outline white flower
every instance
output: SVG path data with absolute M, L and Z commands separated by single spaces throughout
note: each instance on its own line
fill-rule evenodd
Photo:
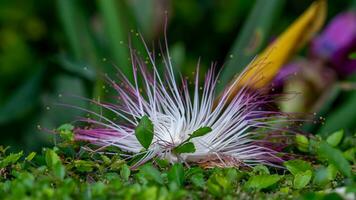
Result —
M 153 70 L 150 72 L 144 61 L 131 49 L 131 57 L 134 74 L 134 84 L 130 83 L 124 75 L 120 73 L 118 79 L 122 83 L 116 83 L 113 79 L 108 79 L 112 86 L 117 92 L 118 103 L 107 103 L 95 102 L 121 119 L 117 122 L 99 113 L 89 112 L 100 118 L 100 120 L 86 119 L 94 127 L 89 129 L 75 129 L 76 140 L 85 140 L 103 147 L 110 146 L 117 146 L 124 152 L 123 156 L 131 157 L 137 155 L 144 155 L 137 164 L 141 164 L 156 157 L 165 158 L 172 162 L 198 163 L 205 166 L 221 166 L 221 167 L 258 164 L 277 165 L 282 159 L 278 154 L 281 150 L 276 150 L 272 147 L 281 147 L 286 144 L 276 144 L 270 140 L 286 138 L 281 132 L 288 131 L 284 127 L 294 120 L 289 119 L 287 114 L 274 111 L 269 108 L 277 96 L 266 94 L 265 89 L 251 90 L 243 86 L 235 96 L 229 97 L 233 85 L 238 83 L 244 73 L 217 98 L 215 89 L 218 80 L 214 73 L 214 66 L 206 73 L 203 85 L 199 85 L 199 62 L 195 74 L 195 79 L 192 94 L 190 94 L 188 80 L 182 78 L 178 81 L 175 76 L 170 56 L 162 56 L 166 72 L 164 76 L 158 72 L 156 61 L 151 52 L 147 50 Z M 148 116 L 154 126 L 154 140 L 147 150 L 142 151 L 143 148 L 135 136 L 135 128 L 142 116 Z M 197 150 L 193 153 L 185 153 L 177 155 L 171 151 L 186 140 L 193 132 L 202 127 L 209 127 L 213 130 L 205 135 L 191 140 Z M 250 78 L 252 83 L 257 81 L 263 76 L 257 75 Z M 169 55 L 167 47 L 164 54 Z

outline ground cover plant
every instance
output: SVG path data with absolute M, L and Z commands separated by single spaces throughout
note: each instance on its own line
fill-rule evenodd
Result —
M 199 199 L 203 198 L 210 199 L 342 199 L 353 199 L 355 192 L 355 136 L 345 136 L 342 130 L 335 132 L 325 139 L 318 137 L 308 139 L 304 135 L 299 135 L 295 138 L 296 146 L 291 151 L 302 155 L 295 159 L 284 162 L 283 165 L 286 169 L 271 168 L 263 165 L 257 165 L 251 168 L 222 168 L 218 167 L 208 168 L 196 165 L 188 167 L 181 163 L 171 164 L 165 160 L 157 158 L 133 170 L 129 167 L 131 163 L 118 156 L 120 149 L 112 147 L 108 147 L 113 154 L 105 154 L 89 151 L 93 146 L 83 143 L 74 142 L 73 125 L 65 124 L 57 129 L 59 134 L 56 146 L 52 148 L 45 148 L 41 152 L 25 154 L 23 152 L 9 153 L 6 148 L 1 147 L 0 161 L 1 171 L 0 196 L 4 199 Z
M 71 50 L 64 50 L 64 54 L 48 57 L 13 95 L 0 92 L 0 112 L 0 129 L 6 132 L 28 134 L 28 139 L 15 140 L 15 134 L 0 135 L 5 139 L 0 146 L 0 199 L 287 199 L 355 199 L 356 187 L 355 163 L 356 157 L 355 95 L 354 72 L 356 68 L 356 17 L 354 0 L 339 14 L 332 10 L 334 3 L 320 0 L 307 3 L 297 17 L 273 31 L 274 37 L 267 37 L 274 21 L 283 22 L 276 17 L 283 6 L 283 0 L 258 0 L 251 3 L 235 3 L 242 13 L 244 6 L 252 8 L 239 36 L 229 52 L 224 52 L 224 64 L 220 61 L 209 63 L 200 58 L 193 61 L 188 48 L 175 41 L 172 46 L 169 38 L 171 10 L 162 2 L 136 0 L 119 3 L 110 0 L 100 1 L 95 4 L 63 0 L 57 1 L 56 8 Z M 18 33 L 13 35 L 15 27 L 7 23 L 4 30 L 0 28 L 0 38 L 8 38 L 1 48 L 24 53 L 23 58 L 30 60 L 30 54 Z M 183 1 L 171 1 L 177 16 L 195 18 L 199 12 L 189 16 L 190 7 L 196 4 Z M 11 77 L 11 66 L 21 65 L 21 59 L 13 59 L 9 53 L 5 53 L 1 77 Z M 225 7 L 221 13 L 225 13 L 214 30 L 223 32 L 229 30 L 228 24 L 220 23 L 236 16 Z M 41 21 L 32 20 L 26 27 L 40 35 L 46 32 Z M 46 112 L 37 112 L 37 99 L 42 96 Z M 212 47 L 201 41 L 202 52 L 214 51 Z M 0 19 L 13 13 L 0 8 Z M 41 65 L 55 65 L 59 70 L 49 71 Z M 42 134 L 31 135 L 34 127 Z M 29 40 L 37 41 L 35 35 L 28 35 Z M 294 55 L 299 50 L 303 50 L 298 58 Z M 92 20 L 89 26 L 85 23 L 88 17 Z M 22 19 L 23 15 L 14 15 L 17 20 Z M 3 48 L 15 44 L 16 49 Z M 154 37 L 158 42 L 146 41 Z M 16 123 L 31 124 L 22 127 Z M 18 122 L 22 118 L 29 123 Z M 136 29 L 126 30 L 131 25 Z M 5 7 L 13 4 L 6 2 Z

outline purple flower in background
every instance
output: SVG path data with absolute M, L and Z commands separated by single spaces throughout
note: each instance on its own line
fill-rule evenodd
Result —
M 313 41 L 311 46 L 311 50 L 312 56 L 330 63 L 333 68 L 339 73 L 337 74 L 344 76 L 355 71 L 356 69 L 356 60 L 353 60 L 349 57 L 351 53 L 356 51 L 356 12 L 347 12 L 338 15 L 331 21 L 324 31 L 317 37 Z
M 284 160 L 280 156 L 280 150 L 272 147 L 281 146 L 279 142 L 286 144 L 288 133 L 295 133 L 288 128 L 297 120 L 292 120 L 288 114 L 265 109 L 264 105 L 273 104 L 277 95 L 271 95 L 258 90 L 251 91 L 244 86 L 230 101 L 230 90 L 240 81 L 244 74 L 225 90 L 216 103 L 215 90 L 218 78 L 214 75 L 214 68 L 205 75 L 204 85 L 199 85 L 199 67 L 197 67 L 192 96 L 190 92 L 187 79 L 181 78 L 181 84 L 176 80 L 167 48 L 163 55 L 164 66 L 166 73 L 163 77 L 156 68 L 157 62 L 147 48 L 149 60 L 153 70 L 149 70 L 146 62 L 136 55 L 135 51 L 131 50 L 131 57 L 134 74 L 134 84 L 130 83 L 124 75 L 120 74 L 117 79 L 122 83 L 109 79 L 110 84 L 117 92 L 117 103 L 111 103 L 93 102 L 122 120 L 118 122 L 98 112 L 87 111 L 100 119 L 83 119 L 83 121 L 91 124 L 90 128 L 79 128 L 75 129 L 76 139 L 88 141 L 101 147 L 112 146 L 118 147 L 124 152 L 120 155 L 129 158 L 139 155 L 144 155 L 136 165 L 144 163 L 156 157 L 163 158 L 173 162 L 197 163 L 207 167 L 215 166 L 226 167 L 245 165 L 265 164 L 274 166 Z M 143 116 L 147 116 L 153 124 L 153 140 L 149 147 L 144 149 L 135 135 L 135 129 Z M 190 140 L 196 148 L 194 152 L 175 155 L 174 148 L 185 143 L 192 133 L 202 127 L 209 127 L 213 130 L 207 134 Z M 260 80 L 260 76 L 256 74 L 255 81 Z

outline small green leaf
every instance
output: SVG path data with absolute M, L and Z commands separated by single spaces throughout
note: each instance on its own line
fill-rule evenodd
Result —
M 25 159 L 26 161 L 30 161 L 36 156 L 36 152 L 31 152 Z
M 146 115 L 142 117 L 138 125 L 135 130 L 135 135 L 138 140 L 142 146 L 146 149 L 149 147 L 152 142 L 153 139 L 154 129 L 152 121 Z
M 299 172 L 295 175 L 293 184 L 295 189 L 301 189 L 305 187 L 310 181 L 312 177 L 312 171 L 310 170 L 308 170 L 304 172 Z
M 186 153 L 194 153 L 196 150 L 194 144 L 191 142 L 185 142 L 187 143 L 183 143 L 183 144 L 178 146 L 173 149 L 173 152 L 177 154 Z
M 203 136 L 212 131 L 213 130 L 209 127 L 202 127 L 192 133 L 189 138 L 189 139 L 197 137 L 199 137 Z
M 22 150 L 21 152 L 17 153 L 12 153 L 6 157 L 2 160 L 0 160 L 0 168 L 3 168 L 7 166 L 15 163 L 20 159 L 23 154 Z
M 182 164 L 181 163 L 177 163 L 172 166 L 172 168 L 168 171 L 167 175 L 167 179 L 168 177 L 169 182 L 175 182 L 178 186 L 182 187 L 184 182 L 184 169 Z
M 57 130 L 59 133 L 61 138 L 67 141 L 74 141 L 74 134 L 73 132 L 74 126 L 70 124 L 65 124 L 61 125 L 61 126 L 57 128 Z
M 120 173 L 120 175 L 122 178 L 123 179 L 126 181 L 128 180 L 131 173 L 130 168 L 129 169 L 128 165 L 124 164 L 121 168 Z
M 45 153 L 45 160 L 47 165 L 49 169 L 51 169 L 53 174 L 57 177 L 61 179 L 63 179 L 65 175 L 65 167 L 63 166 L 61 161 L 60 158 L 55 151 L 51 149 L 47 149 Z
M 336 167 L 334 165 L 330 164 L 326 169 L 327 173 L 327 178 L 331 181 L 335 179 L 338 171 Z
M 55 151 L 51 149 L 47 149 L 45 155 L 45 160 L 47 165 L 51 170 L 57 163 L 61 163 L 61 161 L 59 157 Z
M 316 169 L 313 182 L 317 185 L 322 186 L 324 186 L 330 181 L 328 177 L 328 173 L 327 169 L 323 166 L 321 167 L 317 169 Z
M 321 158 L 325 158 L 329 163 L 330 164 L 334 165 L 341 173 L 348 177 L 352 176 L 351 175 L 351 167 L 349 163 L 343 156 L 342 152 L 339 150 L 334 148 L 327 143 L 322 141 L 317 150 L 318 154 Z
M 344 152 L 343 153 L 344 157 L 348 160 L 355 163 L 356 161 L 356 147 L 353 147 L 349 149 Z
M 292 160 L 284 162 L 283 164 L 294 176 L 298 174 L 299 173 L 304 172 L 308 170 L 312 170 L 312 167 L 310 163 L 306 161 L 295 159 L 297 160 Z
M 261 165 L 256 165 L 253 169 L 252 174 L 255 175 L 262 175 L 266 174 L 266 175 L 270 174 L 270 173 L 267 167 L 263 165 L 259 164 Z
M 65 167 L 61 164 L 63 163 L 57 163 L 52 167 L 53 173 L 54 175 L 59 178 L 62 179 L 65 177 Z
M 163 184 L 164 182 L 162 177 L 160 171 L 159 171 L 151 165 L 149 164 L 147 164 L 145 165 L 140 168 L 140 172 L 142 172 L 145 177 L 154 181 L 160 184 Z
M 299 134 L 297 134 L 296 137 L 296 142 L 298 150 L 300 150 L 302 152 L 308 152 L 309 142 L 308 138 L 306 136 Z
M 329 144 L 333 147 L 336 147 L 341 141 L 344 135 L 344 130 L 341 130 L 337 131 L 333 133 L 329 136 L 328 136 L 327 140 L 326 140 L 328 144 Z
M 278 182 L 281 178 L 281 176 L 275 174 L 273 175 L 263 175 L 251 176 L 247 182 L 246 182 L 244 186 L 248 189 L 254 189 L 259 190 L 267 188 Z
M 202 173 L 197 173 L 199 174 L 195 174 L 190 177 L 190 181 L 192 182 L 194 186 L 201 188 L 204 188 L 205 183 L 204 176 Z
M 75 160 L 74 163 L 74 165 L 79 172 L 92 172 L 95 166 L 95 163 L 91 161 L 81 160 Z

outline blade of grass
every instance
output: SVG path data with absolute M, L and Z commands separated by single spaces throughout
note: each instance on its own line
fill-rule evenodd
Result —
M 115 63 L 130 80 L 132 79 L 132 69 L 129 60 L 129 48 L 123 43 L 127 44 L 127 34 L 128 30 L 123 17 L 122 8 L 120 2 L 113 0 L 99 0 L 97 1 L 105 28 L 105 32 L 109 46 L 108 47 Z
M 90 65 L 94 67 L 98 65 L 98 53 L 93 39 L 90 33 L 89 26 L 89 22 L 84 14 L 83 10 L 79 9 L 76 3 L 78 1 L 64 0 L 57 0 L 57 9 L 60 21 L 61 21 L 64 31 L 69 42 L 70 47 L 75 59 L 79 61 L 84 61 L 82 60 L 88 61 Z M 84 66 L 77 66 L 82 68 Z
M 217 89 L 220 91 L 230 82 L 234 75 L 242 71 L 248 64 L 256 54 L 260 51 L 264 44 L 265 44 L 274 21 L 280 14 L 285 1 L 281 0 L 274 0 L 268 1 L 262 0 L 258 0 L 255 4 L 246 21 L 243 27 L 241 32 L 235 41 L 229 55 L 234 57 L 226 65 L 223 70 L 221 74 L 221 79 Z

